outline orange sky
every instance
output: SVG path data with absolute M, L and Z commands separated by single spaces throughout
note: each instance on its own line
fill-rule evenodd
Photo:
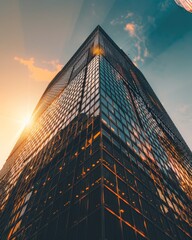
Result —
M 30 117 L 37 103 L 49 82 L 57 73 L 61 69 L 62 65 L 57 62 L 59 61 L 53 61 L 45 64 L 50 65 L 49 68 L 39 67 L 35 65 L 35 60 L 31 58 L 29 59 L 24 59 L 17 57 L 13 57 L 10 62 L 11 67 L 11 71 L 9 71 L 8 67 L 4 74 L 2 74 L 2 78 L 11 80 L 9 81 L 4 81 L 1 85 L 1 89 L 0 100 L 1 104 L 0 113 L 0 129 L 1 127 L 0 136 L 1 158 L 5 160 L 8 156 L 16 141 L 24 127 L 26 119 Z M 0 163 L 0 168 L 2 167 L 3 161 L 2 159 Z M 19 80 L 15 79 L 16 76 L 19 77 Z

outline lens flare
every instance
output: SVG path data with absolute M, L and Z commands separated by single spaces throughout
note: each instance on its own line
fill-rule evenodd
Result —
M 189 12 L 191 12 L 192 14 L 192 0 L 175 0 L 176 4 L 180 6 L 181 7 L 182 7 Z
M 30 125 L 31 121 L 31 117 L 29 116 L 25 116 L 22 121 L 23 128 L 24 127 L 26 127 Z

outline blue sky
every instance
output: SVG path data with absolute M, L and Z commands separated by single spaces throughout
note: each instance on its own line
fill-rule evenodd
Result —
M 0 5 L 0 50 L 1 54 L 0 65 L 0 99 L 1 103 L 0 110 L 0 168 L 6 159 L 24 126 L 24 119 L 31 114 L 46 87 L 53 77 L 69 59 L 95 27 L 100 24 L 111 37 L 129 56 L 141 70 L 144 74 L 176 125 L 191 149 L 192 149 L 192 139 L 190 133 L 192 129 L 192 35 L 192 14 L 177 6 L 173 0 L 77 0 L 17 0 L 11 1 L 1 0 Z

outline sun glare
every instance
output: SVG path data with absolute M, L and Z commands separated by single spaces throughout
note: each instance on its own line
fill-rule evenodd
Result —
M 30 125 L 31 121 L 31 117 L 29 116 L 25 116 L 22 121 L 23 128 L 24 127 L 26 127 Z

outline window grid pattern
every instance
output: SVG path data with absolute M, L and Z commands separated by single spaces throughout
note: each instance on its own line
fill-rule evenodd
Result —
M 106 214 L 106 222 L 110 216 L 112 226 L 109 228 L 119 229 L 118 233 L 116 232 L 106 232 L 108 239 L 115 239 L 120 236 L 125 239 L 129 236 L 133 239 L 173 239 L 190 239 L 191 217 L 185 210 L 190 209 L 189 200 L 185 194 L 185 189 L 181 187 L 182 191 L 172 183 L 175 176 L 177 185 L 184 186 L 189 188 L 189 175 L 176 158 L 177 152 L 172 149 L 168 153 L 161 140 L 163 134 L 162 130 L 158 128 L 155 121 L 142 100 L 136 92 L 133 95 L 133 88 L 128 93 L 126 82 L 120 77 L 118 73 L 105 58 L 101 58 L 100 68 L 101 84 L 101 108 L 103 151 L 104 177 L 104 190 Z M 181 178 L 176 178 L 179 173 Z M 139 116 L 141 123 L 137 120 Z M 124 133 L 123 138 L 120 132 Z M 182 178 L 185 184 L 182 183 Z M 134 111 L 134 104 L 136 108 Z
M 26 139 L 22 144 L 22 148 L 18 149 L 14 155 L 13 153 L 12 159 L 14 160 L 14 164 L 9 171 L 3 178 L 7 178 L 5 189 L 2 195 L 2 210 L 8 198 L 10 192 L 14 186 L 23 169 L 27 162 L 31 161 L 40 150 L 44 148 L 60 129 L 64 128 L 71 121 L 77 116 L 81 98 L 81 95 L 85 70 L 82 71 L 60 95 L 41 116 L 30 128 Z
M 99 57 L 97 56 L 87 65 L 87 71 L 85 77 L 85 70 L 69 84 L 63 93 L 57 100 L 56 106 L 61 110 L 56 117 L 48 115 L 52 119 L 59 120 L 57 127 L 57 132 L 25 167 L 20 178 L 17 183 L 14 198 L 14 202 L 9 199 L 9 206 L 10 210 L 6 233 L 8 239 L 15 239 L 16 235 L 19 239 L 31 239 L 35 238 L 40 234 L 47 238 L 54 239 L 53 235 L 54 231 L 50 223 L 54 219 L 53 224 L 55 228 L 60 225 L 61 231 L 56 233 L 58 240 L 61 234 L 69 237 L 77 231 L 79 222 L 85 226 L 89 225 L 91 230 L 94 219 L 100 217 L 101 199 L 101 168 L 100 164 L 101 154 L 99 149 L 100 137 L 99 96 L 99 81 L 98 77 L 99 65 Z M 85 78 L 85 89 L 82 100 L 80 99 L 82 95 L 82 86 Z M 61 227 L 64 217 L 67 228 Z M 79 229 L 78 234 L 82 234 L 83 229 Z M 82 112 L 78 112 L 81 103 Z M 88 100 L 89 104 L 82 105 Z M 97 79 L 93 87 L 93 80 Z M 50 110 L 49 114 L 56 114 Z M 91 95 L 89 90 L 94 91 Z M 49 118 L 47 122 L 49 125 Z

